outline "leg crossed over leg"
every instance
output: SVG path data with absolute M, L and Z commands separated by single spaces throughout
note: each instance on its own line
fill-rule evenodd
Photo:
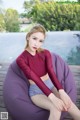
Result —
M 80 111 L 74 103 L 72 102 L 71 106 L 68 110 L 68 112 L 74 119 L 75 120 L 80 120 Z M 59 94 L 56 88 L 54 87 L 52 90 L 55 95 L 60 98 Z
M 50 111 L 50 115 L 48 120 L 54 120 L 52 119 L 56 120 L 60 120 L 61 112 L 57 110 L 58 109 L 54 107 L 52 103 L 47 96 L 40 94 L 38 94 L 33 96 L 32 95 L 31 99 L 33 103 L 39 107 Z M 55 115 L 55 113 L 56 113 L 56 114 Z

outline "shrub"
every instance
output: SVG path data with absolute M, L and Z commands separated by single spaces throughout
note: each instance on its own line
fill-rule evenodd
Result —
M 51 2 L 37 2 L 33 7 L 31 11 L 29 12 L 28 16 L 31 17 L 34 22 L 40 23 L 49 31 L 53 31 L 53 30 L 57 31 L 61 30 L 61 31 L 69 29 L 67 30 L 80 30 L 80 7 L 79 3 L 67 3 Z

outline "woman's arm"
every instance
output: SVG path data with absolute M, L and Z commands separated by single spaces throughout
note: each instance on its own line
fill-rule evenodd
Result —
M 57 89 L 57 90 L 62 89 L 63 89 L 63 88 L 56 76 L 55 71 L 54 73 L 54 69 L 52 63 L 51 53 L 47 50 L 43 51 L 45 52 L 45 58 L 47 71 L 51 80 Z
M 60 97 L 66 106 L 67 110 L 71 105 L 71 100 L 69 96 L 67 94 L 63 89 L 61 85 L 54 72 L 53 68 L 51 55 L 49 51 L 48 50 L 44 51 L 47 53 L 45 53 L 46 57 L 46 64 L 48 73 L 52 81 L 55 86 L 59 91 Z M 50 95 L 49 94 L 49 96 L 50 96 Z

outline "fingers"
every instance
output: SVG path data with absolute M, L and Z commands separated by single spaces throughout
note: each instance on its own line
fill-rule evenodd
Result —
M 67 109 L 71 107 L 71 103 L 72 103 L 70 99 L 69 99 L 65 101 L 64 101 L 67 108 Z
M 63 111 L 67 111 L 68 104 L 66 108 L 66 104 L 60 99 L 56 97 L 54 98 L 56 99 L 51 99 L 52 102 L 55 108 L 56 107 L 60 112 Z
M 67 111 L 67 110 L 66 106 L 62 100 L 59 101 L 58 109 L 60 112 L 63 111 Z
M 67 108 L 68 110 L 71 106 L 71 101 L 68 101 L 67 106 L 66 104 Z
M 61 112 L 63 109 L 62 101 L 57 99 L 56 98 L 56 103 L 53 102 L 54 107 L 55 107 Z
M 62 100 L 68 110 L 71 106 L 71 102 L 72 103 L 71 99 L 69 97 L 65 97 L 65 100 L 63 97 Z M 65 108 L 65 107 L 64 106 L 64 108 Z
M 62 100 L 59 100 L 59 110 L 60 112 L 63 111 L 64 107 L 64 104 Z
M 67 108 L 64 102 L 61 100 L 62 108 L 63 108 L 62 111 L 67 111 Z

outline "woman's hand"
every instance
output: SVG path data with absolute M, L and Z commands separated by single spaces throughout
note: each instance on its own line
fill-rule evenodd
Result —
M 61 112 L 62 111 L 67 111 L 67 109 L 63 101 L 55 96 L 52 92 L 48 97 L 56 108 Z
M 71 100 L 69 96 L 67 94 L 63 89 L 60 89 L 59 92 L 60 97 L 62 101 L 63 101 L 66 106 L 66 107 L 68 110 L 71 106 L 72 101 Z

